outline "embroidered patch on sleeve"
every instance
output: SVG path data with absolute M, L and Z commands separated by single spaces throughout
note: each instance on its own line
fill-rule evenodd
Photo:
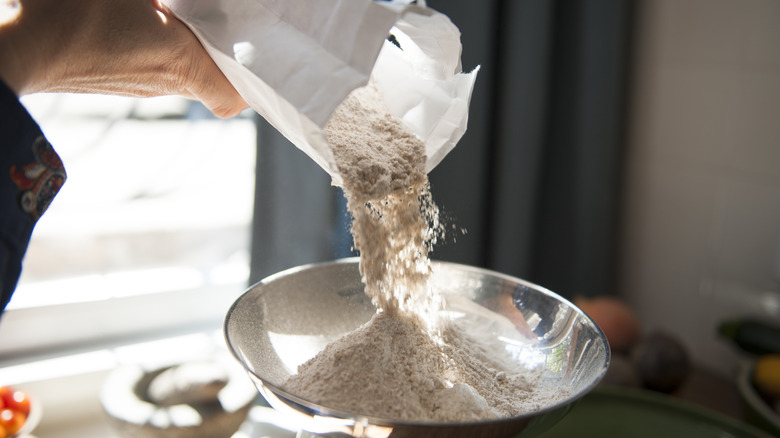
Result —
M 19 168 L 15 164 L 10 167 L 10 177 L 20 190 L 19 199 L 20 208 L 36 222 L 46 210 L 54 197 L 59 191 L 66 179 L 66 174 L 61 160 L 49 142 L 42 135 L 37 137 L 32 146 L 35 162 L 27 164 Z

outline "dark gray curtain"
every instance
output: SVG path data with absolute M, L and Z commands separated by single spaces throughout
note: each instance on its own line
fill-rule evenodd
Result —
M 621 153 L 623 138 L 632 2 L 617 0 L 480 0 L 429 0 L 427 5 L 448 15 L 462 32 L 464 71 L 482 65 L 472 99 L 468 131 L 455 149 L 430 173 L 433 195 L 449 223 L 468 231 L 465 235 L 454 232 L 434 250 L 433 258 L 486 267 L 530 280 L 566 296 L 613 293 Z M 252 281 L 287 267 L 349 255 L 347 224 L 340 192 L 330 186 L 326 174 L 268 126 L 259 121 L 258 170 L 252 264 Z
M 351 244 L 345 202 L 341 190 L 330 185 L 330 176 L 312 160 L 292 144 L 263 119 L 257 117 L 257 140 L 258 144 L 255 195 L 251 250 L 250 285 L 276 272 L 303 264 L 324 261 L 349 256 Z
M 470 112 L 469 130 L 454 151 L 430 174 L 436 200 L 470 231 L 455 243 L 441 248 L 436 257 L 486 267 L 528 279 L 564 295 L 613 293 L 616 262 L 614 249 L 616 236 L 622 148 L 632 5 L 631 1 L 613 0 L 542 1 L 538 0 L 469 1 L 433 0 L 427 4 L 449 15 L 462 31 L 464 68 L 482 64 Z

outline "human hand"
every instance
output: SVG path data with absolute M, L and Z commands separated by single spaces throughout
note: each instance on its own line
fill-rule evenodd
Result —
M 145 97 L 176 94 L 201 101 L 218 117 L 233 117 L 248 106 L 221 72 L 194 35 L 168 8 L 157 0 L 17 0 L 18 16 L 0 25 L 0 76 L 18 96 L 39 92 L 64 92 L 93 93 Z

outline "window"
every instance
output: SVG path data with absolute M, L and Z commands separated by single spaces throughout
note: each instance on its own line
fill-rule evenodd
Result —
M 0 324 L 0 359 L 53 350 L 203 326 L 219 326 L 230 304 L 246 288 L 249 272 L 250 233 L 253 209 L 256 138 L 256 123 L 251 111 L 231 120 L 216 120 L 201 104 L 176 97 L 138 99 L 91 95 L 45 94 L 29 96 L 21 99 L 62 158 L 69 176 L 65 185 L 37 226 L 25 259 L 21 280 Z

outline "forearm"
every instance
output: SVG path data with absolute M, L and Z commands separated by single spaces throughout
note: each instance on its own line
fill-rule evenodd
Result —
M 20 10 L 17 18 L 0 26 L 0 76 L 19 95 L 41 92 L 74 92 L 111 94 L 143 97 L 174 94 L 201 100 L 218 116 L 229 117 L 241 111 L 247 105 L 209 57 L 194 35 L 162 5 L 153 0 L 19 0 Z
M 74 62 L 69 57 L 69 52 L 81 50 L 75 42 L 88 25 L 78 26 L 78 17 L 90 16 L 84 9 L 90 2 L 77 1 L 22 0 L 17 2 L 15 18 L 0 25 L 0 52 L 3 62 L 0 66 L 0 75 L 8 86 L 19 96 L 32 93 L 49 91 L 53 87 L 71 79 L 66 75 L 68 63 Z

